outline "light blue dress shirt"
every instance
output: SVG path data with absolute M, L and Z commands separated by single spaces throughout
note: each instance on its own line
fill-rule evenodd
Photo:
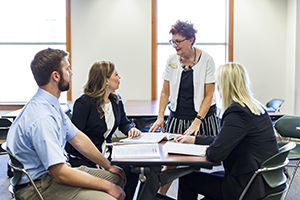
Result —
M 33 180 L 40 179 L 42 175 L 49 172 L 48 168 L 53 165 L 67 162 L 68 158 L 65 153 L 64 149 L 66 141 L 73 138 L 77 134 L 78 130 L 72 123 L 68 116 L 61 109 L 60 104 L 57 98 L 43 89 L 39 88 L 37 92 L 25 106 L 18 117 L 14 121 L 7 135 L 7 148 L 21 161 Z M 18 184 L 23 184 L 29 182 L 28 178 L 24 174 Z

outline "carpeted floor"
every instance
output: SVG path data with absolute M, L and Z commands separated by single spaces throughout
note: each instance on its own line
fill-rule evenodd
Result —
M 13 199 L 10 194 L 8 190 L 9 183 L 9 179 L 7 175 L 7 167 L 8 155 L 0 155 L 0 200 L 9 200 Z M 300 191 L 298 187 L 300 183 L 300 169 L 299 169 L 294 180 L 289 193 L 288 194 L 286 198 L 286 200 L 298 200 L 300 196 Z M 176 179 L 172 184 L 170 189 L 167 194 L 175 198 L 177 197 L 177 190 L 178 182 Z M 294 168 L 289 166 L 288 170 L 290 174 Z M 220 167 L 219 167 L 212 169 L 215 170 L 220 170 Z M 202 198 L 200 194 L 198 198 L 198 200 Z M 296 163 L 293 161 L 289 162 L 292 163 Z M 205 171 L 204 169 L 201 171 Z

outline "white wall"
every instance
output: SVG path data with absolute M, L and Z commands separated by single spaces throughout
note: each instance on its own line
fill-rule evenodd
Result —
M 82 87 L 86 81 L 89 68 L 94 61 L 106 59 L 114 62 L 121 77 L 121 83 L 119 91 L 124 101 L 131 99 L 142 100 L 151 99 L 151 0 L 71 0 L 71 40 L 72 62 L 72 69 L 74 74 L 72 78 L 72 100 L 75 100 L 82 93 Z
M 298 0 L 288 0 L 287 9 L 287 35 L 286 62 L 286 72 L 285 77 L 286 75 L 286 97 L 288 97 L 285 103 L 284 104 L 288 111 L 289 110 L 291 114 L 295 114 L 295 94 L 296 88 L 295 90 L 295 85 L 296 55 L 295 56 L 296 48 L 296 25 L 295 27 L 296 21 L 296 1 Z
M 125 101 L 130 99 L 137 100 L 151 100 L 151 0 L 71 0 L 71 32 L 73 77 L 72 96 L 74 101 L 80 95 L 81 89 L 86 80 L 89 67 L 95 60 L 106 59 L 114 61 L 122 77 L 119 92 Z M 234 60 L 244 65 L 248 70 L 253 86 L 253 91 L 261 102 L 265 103 L 273 98 L 280 98 L 285 100 L 281 111 L 288 114 L 295 114 L 296 95 L 295 78 L 299 72 L 296 67 L 300 60 L 298 55 L 296 40 L 300 34 L 297 15 L 300 10 L 296 0 L 236 0 L 234 6 Z
M 241 63 L 247 68 L 251 79 L 254 93 L 263 104 L 274 98 L 286 99 L 285 86 L 286 78 L 285 74 L 286 66 L 286 15 L 286 0 L 236 0 L 234 6 L 234 61 Z M 283 111 L 285 105 L 283 104 Z
M 294 32 L 295 38 L 294 45 L 295 43 L 295 51 L 294 55 L 295 65 L 295 77 L 294 75 L 295 84 L 293 88 L 295 88 L 295 94 L 294 92 L 295 100 L 295 108 L 296 114 L 300 115 L 300 72 L 300 13 L 300 5 L 299 1 L 295 0 L 289 0 L 295 3 L 292 3 L 294 11 L 295 25 L 295 29 L 296 31 Z

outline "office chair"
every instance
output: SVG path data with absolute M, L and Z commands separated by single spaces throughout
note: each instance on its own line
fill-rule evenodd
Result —
M 280 142 L 279 140 L 278 145 L 279 147 L 283 146 L 288 143 L 291 139 L 300 139 L 300 132 L 298 129 L 300 126 L 300 116 L 285 115 L 275 122 L 274 127 L 279 136 Z M 294 165 L 289 165 L 287 166 L 294 167 L 295 167 L 290 179 L 289 184 L 287 191 L 284 195 L 284 200 L 287 195 L 295 176 L 300 163 L 300 143 L 296 141 L 296 148 L 290 151 L 290 152 L 288 156 L 289 160 L 296 160 L 298 164 Z M 283 140 L 283 138 L 287 138 L 289 140 Z
M 0 118 L 0 145 L 4 142 L 6 141 L 7 134 L 10 127 L 12 123 L 10 120 L 4 118 Z M 11 168 L 7 163 L 7 175 L 8 177 L 12 177 L 13 175 L 13 173 Z M 5 154 L 7 154 L 7 152 L 0 147 L 0 155 Z
M 0 118 L 0 145 L 4 142 L 5 142 L 7 135 L 9 129 L 12 123 L 10 120 L 4 118 Z M 3 151 L 0 147 L 0 155 L 3 154 L 7 154 L 7 153 L 4 149 Z
M 266 107 L 269 108 L 273 108 L 275 112 L 279 112 L 282 104 L 283 104 L 284 100 L 280 99 L 274 99 L 270 100 L 270 101 L 266 103 Z
M 279 152 L 262 163 L 261 167 L 254 172 L 254 173 L 247 184 L 239 198 L 239 200 L 242 200 L 247 193 L 248 190 L 258 174 L 262 174 L 262 176 L 268 185 L 272 188 L 274 188 L 287 183 L 286 182 L 287 178 L 284 171 L 284 167 L 289 163 L 289 159 L 287 157 L 290 151 L 294 149 L 296 147 L 296 143 L 292 142 L 288 142 L 285 146 L 281 147 Z M 281 197 L 283 193 L 287 190 L 286 186 L 285 189 L 279 192 L 273 193 L 263 198 L 262 200 L 281 200 Z M 207 198 L 205 197 L 201 200 L 213 200 L 208 198 Z
M 41 200 L 45 200 L 44 199 L 41 193 L 38 189 L 33 180 L 28 173 L 24 168 L 23 164 L 6 148 L 6 142 L 1 145 L 2 149 L 3 149 L 8 153 L 10 158 L 9 163 L 10 167 L 13 168 L 14 172 L 14 174 L 10 181 L 11 185 L 9 186 L 9 190 L 13 197 L 17 200 L 22 200 L 15 192 L 14 185 L 15 187 L 20 180 L 23 172 L 26 175 L 29 180 L 31 184 L 34 188 L 38 196 Z
M 73 110 L 74 103 L 73 102 L 69 102 L 68 104 L 67 102 L 67 107 L 69 108 L 64 111 L 67 116 L 71 119 L 72 118 Z

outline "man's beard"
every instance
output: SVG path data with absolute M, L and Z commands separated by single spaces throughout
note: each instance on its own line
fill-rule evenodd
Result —
M 70 87 L 70 83 L 65 81 L 64 79 L 61 79 L 58 85 L 59 89 L 61 92 L 66 91 L 68 91 Z M 64 85 L 65 84 L 67 85 Z

